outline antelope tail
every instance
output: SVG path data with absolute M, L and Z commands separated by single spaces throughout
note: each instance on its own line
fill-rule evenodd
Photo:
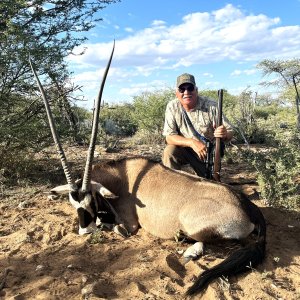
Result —
M 209 283 L 215 279 L 221 276 L 228 276 L 240 273 L 245 271 L 256 266 L 262 262 L 265 256 L 266 234 L 266 226 L 264 218 L 261 212 L 254 204 L 250 202 L 250 218 L 255 224 L 258 230 L 257 239 L 255 243 L 250 244 L 245 247 L 234 252 L 227 258 L 222 262 L 214 267 L 205 271 L 199 276 L 191 287 L 187 290 L 186 295 L 192 295 L 201 291 L 206 288 Z

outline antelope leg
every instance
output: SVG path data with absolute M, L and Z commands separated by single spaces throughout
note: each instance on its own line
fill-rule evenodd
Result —
M 201 242 L 196 242 L 196 243 L 189 247 L 183 254 L 184 260 L 184 264 L 185 264 L 191 260 L 195 260 L 196 259 L 201 255 L 203 254 L 204 250 L 204 244 Z

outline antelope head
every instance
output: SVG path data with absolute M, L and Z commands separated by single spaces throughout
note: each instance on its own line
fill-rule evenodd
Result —
M 67 185 L 60 186 L 52 189 L 52 193 L 63 193 L 68 192 L 70 201 L 77 211 L 79 220 L 79 234 L 84 234 L 93 232 L 96 228 L 96 223 L 97 213 L 99 209 L 99 197 L 108 198 L 116 198 L 116 196 L 99 183 L 93 182 L 91 180 L 91 173 L 98 127 L 100 107 L 102 95 L 106 79 L 112 59 L 114 51 L 115 43 L 114 43 L 112 51 L 104 73 L 99 92 L 94 109 L 92 130 L 90 143 L 83 177 L 82 181 L 79 182 L 72 179 L 67 160 L 58 136 L 54 120 L 46 94 L 32 63 L 30 57 L 29 60 L 32 71 L 35 77 L 44 102 L 51 131 L 61 162 L 67 182 Z

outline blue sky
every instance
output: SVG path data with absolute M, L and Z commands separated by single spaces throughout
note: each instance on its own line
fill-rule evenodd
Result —
M 262 59 L 291 59 L 300 57 L 300 26 L 299 22 L 300 0 L 275 1 L 271 0 L 228 1 L 216 0 L 193 0 L 189 1 L 171 0 L 153 0 L 149 1 L 135 0 L 122 0 L 121 2 L 109 5 L 98 14 L 103 18 L 87 35 L 90 40 L 73 52 L 78 53 L 85 47 L 85 54 L 67 57 L 76 83 L 81 86 L 87 101 L 78 104 L 87 108 L 92 107 L 93 100 L 97 95 L 102 77 L 115 38 L 116 41 L 115 54 L 107 80 L 103 98 L 106 103 L 114 103 L 131 102 L 133 95 L 138 95 L 145 91 L 152 91 L 169 87 L 174 88 L 177 75 L 187 72 L 194 74 L 199 89 L 226 89 L 233 94 L 238 94 L 248 87 L 261 94 L 267 90 L 258 84 L 266 79 L 255 66 Z

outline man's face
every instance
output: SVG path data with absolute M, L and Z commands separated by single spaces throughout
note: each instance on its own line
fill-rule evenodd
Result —
M 197 102 L 197 89 L 194 85 L 187 83 L 179 86 L 176 90 L 176 95 L 180 102 L 184 107 L 188 107 L 190 109 L 194 108 L 196 106 Z

